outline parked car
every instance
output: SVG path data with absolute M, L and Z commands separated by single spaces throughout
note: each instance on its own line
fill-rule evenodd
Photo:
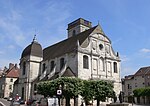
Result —
M 32 104 L 30 105 L 33 106 L 39 106 L 39 100 L 34 100 Z
M 14 99 L 12 97 L 8 97 L 7 100 L 8 101 L 12 101 Z
M 41 98 L 39 102 L 39 105 L 37 106 L 59 106 L 58 100 L 59 99 L 55 97 L 53 98 Z
M 25 104 L 25 101 L 21 99 L 19 100 L 20 104 Z
M 27 99 L 26 105 L 30 105 L 29 106 L 36 100 L 29 99 L 28 101 Z
M 16 101 L 12 100 L 10 106 L 20 106 L 20 102 L 18 101 Z

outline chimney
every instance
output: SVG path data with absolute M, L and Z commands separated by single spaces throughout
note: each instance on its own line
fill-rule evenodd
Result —
M 14 66 L 14 64 L 10 63 L 9 64 L 9 69 L 12 69 Z
M 17 64 L 15 64 L 15 69 L 17 69 Z

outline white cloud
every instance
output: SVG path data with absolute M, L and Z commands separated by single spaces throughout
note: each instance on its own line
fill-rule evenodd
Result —
M 23 44 L 24 39 L 25 41 L 25 36 L 24 38 L 23 33 L 19 26 L 18 24 L 17 26 L 16 18 L 17 20 L 17 15 L 14 20 L 14 18 L 12 19 L 7 19 L 9 18 L 5 19 L 2 17 L 0 17 L 0 25 L 1 31 L 2 29 L 5 33 L 5 39 L 4 40 L 8 39 L 14 41 L 14 44 L 15 42 L 18 46 L 22 46 Z
M 121 61 L 124 62 L 130 61 L 130 58 L 125 55 L 121 55 L 120 58 L 121 56 Z
M 145 53 L 150 53 L 150 49 L 144 48 L 140 50 L 140 52 Z

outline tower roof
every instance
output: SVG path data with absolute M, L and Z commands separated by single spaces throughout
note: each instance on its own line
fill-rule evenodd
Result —
M 41 57 L 43 56 L 42 47 L 36 40 L 35 35 L 34 38 L 31 44 L 26 47 L 23 51 L 21 57 L 22 58 L 29 55 Z

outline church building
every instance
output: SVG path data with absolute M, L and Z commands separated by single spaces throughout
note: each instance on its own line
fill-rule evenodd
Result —
M 25 48 L 22 53 L 20 61 L 20 71 L 21 69 L 20 75 L 15 87 L 16 87 L 15 93 L 17 93 L 25 100 L 32 98 L 36 95 L 36 83 L 39 81 L 51 80 L 60 77 L 65 77 L 63 76 L 72 77 L 76 77 L 87 80 L 108 80 L 113 82 L 114 84 L 114 90 L 118 96 L 121 90 L 120 69 L 120 60 L 119 53 L 114 52 L 110 40 L 103 31 L 100 25 L 99 24 L 93 27 L 91 22 L 81 18 L 78 19 L 68 24 L 68 38 L 55 44 L 42 49 L 42 45 L 37 42 L 36 38 L 33 39 L 32 43 Z

